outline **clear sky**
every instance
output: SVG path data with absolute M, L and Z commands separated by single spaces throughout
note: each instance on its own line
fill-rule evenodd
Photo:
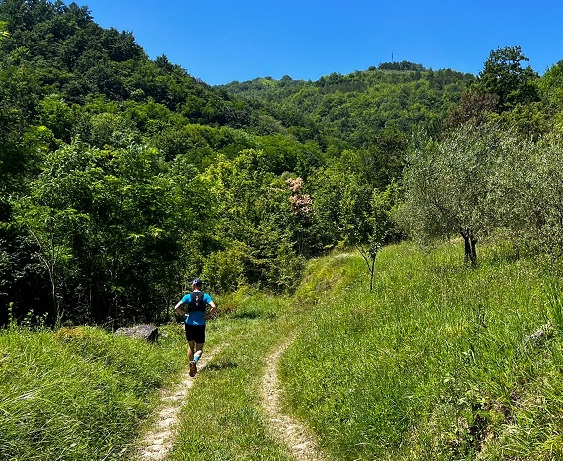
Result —
M 286 74 L 295 79 L 316 80 L 333 72 L 345 74 L 387 62 L 408 60 L 436 70 L 446 68 L 478 75 L 491 50 L 501 47 L 519 45 L 530 60 L 528 64 L 540 74 L 563 58 L 563 1 L 547 1 L 448 0 L 372 0 L 238 0 L 74 0 L 78 5 L 88 7 L 95 21 L 102 27 L 132 32 L 138 44 L 143 47 L 151 59 L 164 54 L 174 63 L 180 65 L 193 76 L 214 85 L 269 76 L 278 79 Z

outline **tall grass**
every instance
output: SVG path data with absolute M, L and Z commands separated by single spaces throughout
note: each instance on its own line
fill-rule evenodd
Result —
M 362 258 L 351 253 L 312 260 L 305 278 L 292 298 L 276 298 L 245 290 L 219 301 L 223 317 L 209 324 L 206 354 L 214 353 L 214 359 L 199 373 L 182 410 L 177 439 L 168 460 L 291 460 L 291 452 L 271 436 L 261 402 L 260 387 L 268 355 L 289 337 L 298 336 L 280 362 L 286 409 L 305 420 L 317 434 L 324 449 L 337 460 L 563 460 L 563 360 L 561 284 L 556 272 L 547 271 L 537 260 L 506 257 L 502 247 L 484 247 L 478 268 L 466 267 L 459 246 L 449 244 L 427 253 L 407 244 L 385 248 L 378 256 L 376 278 L 371 293 Z M 141 423 L 156 406 L 155 389 L 174 379 L 185 364 L 185 340 L 180 326 L 165 328 L 166 335 L 157 346 L 115 336 L 93 328 L 64 329 L 56 333 L 14 328 L 0 332 L 0 460 L 130 460 Z
M 554 459 L 562 454 L 560 417 L 563 413 L 561 391 L 561 336 L 546 338 L 542 343 L 526 340 L 545 323 L 548 310 L 543 276 L 536 261 L 500 261 L 485 256 L 477 269 L 466 268 L 456 246 L 445 246 L 427 255 L 409 244 L 386 248 L 379 256 L 375 288 L 371 294 L 359 280 L 364 279 L 360 257 L 350 258 L 339 282 L 323 295 L 315 307 L 313 320 L 289 351 L 282 367 L 288 400 L 297 413 L 312 425 L 338 460 L 390 459 L 507 459 L 524 454 L 525 459 Z M 312 281 L 297 296 L 310 297 Z M 333 268 L 329 271 L 334 277 L 334 261 L 319 262 Z M 311 279 L 324 272 L 316 268 Z M 552 295 L 552 304 L 559 300 Z
M 122 459 L 138 430 L 140 420 L 151 411 L 155 403 L 155 390 L 184 364 L 184 344 L 172 333 L 157 345 L 151 345 L 141 341 L 111 335 L 99 329 L 83 327 L 74 329 L 62 329 L 56 334 L 45 329 L 34 331 L 23 328 L 13 328 L 0 332 L 0 460 L 103 460 Z

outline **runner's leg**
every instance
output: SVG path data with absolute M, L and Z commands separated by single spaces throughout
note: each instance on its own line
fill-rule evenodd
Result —
M 196 349 L 196 342 L 192 340 L 188 341 L 188 357 L 189 361 L 193 361 L 194 360 L 194 356 Z
M 203 349 L 204 343 L 196 343 L 195 345 L 195 349 L 194 360 L 197 362 L 201 357 L 203 353 Z

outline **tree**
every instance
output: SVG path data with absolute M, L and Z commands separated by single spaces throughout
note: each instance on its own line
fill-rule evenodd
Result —
M 39 103 L 40 117 L 39 116 L 41 124 L 49 128 L 55 137 L 55 138 L 69 142 L 70 140 L 71 129 L 73 124 L 73 116 L 71 108 L 69 107 L 59 95 L 53 94 L 46 97 Z
M 471 122 L 474 125 L 480 125 L 484 123 L 488 120 L 489 115 L 498 111 L 498 97 L 496 94 L 484 92 L 483 90 L 476 88 L 470 88 L 461 95 L 460 103 L 451 110 L 444 122 L 445 128 L 457 128 L 465 123 Z
M 372 186 L 366 179 L 365 175 L 356 174 L 355 166 L 346 160 L 354 154 L 350 151 L 342 162 L 336 160 L 327 168 L 318 170 L 311 177 L 312 226 L 315 230 L 315 235 L 323 240 L 327 249 L 339 244 L 350 245 L 356 248 L 366 263 L 370 281 L 370 291 L 373 287 L 373 280 L 375 272 L 375 264 L 378 253 L 388 241 L 392 230 L 392 221 L 391 216 L 398 197 L 398 185 L 394 181 L 382 191 Z
M 76 236 L 84 232 L 89 217 L 77 203 L 83 199 L 91 179 L 86 171 L 91 160 L 78 149 L 70 146 L 49 154 L 44 170 L 29 185 L 29 195 L 21 197 L 13 203 L 15 220 L 24 234 L 28 236 L 35 249 L 35 255 L 47 271 L 51 288 L 52 320 L 58 319 L 62 302 L 59 284 L 67 276 L 75 256 L 73 243 Z
M 554 104 L 560 109 L 563 105 L 563 61 L 562 59 L 548 69 L 540 79 L 538 85 L 542 93 L 543 98 L 547 99 L 547 102 Z
M 434 237 L 450 238 L 455 232 L 461 235 L 464 241 L 465 260 L 473 265 L 477 264 L 476 243 L 492 229 L 498 225 L 497 213 L 494 207 L 490 206 L 489 199 L 495 188 L 493 160 L 502 157 L 499 146 L 503 128 L 488 125 L 476 127 L 468 124 L 452 132 L 450 136 L 441 143 L 431 142 L 415 151 L 412 155 L 405 173 L 406 207 L 411 232 L 420 242 L 425 242 Z
M 530 60 L 523 54 L 520 46 L 507 46 L 490 52 L 489 58 L 485 61 L 483 70 L 479 73 L 478 78 L 477 87 L 488 93 L 492 93 L 498 97 L 499 111 L 504 111 L 513 109 L 518 104 L 524 104 L 540 100 L 539 99 L 536 82 L 539 77 L 537 73 L 529 66 L 522 68 L 522 62 Z
M 345 222 L 346 242 L 355 246 L 364 260 L 369 274 L 369 281 L 370 293 L 373 289 L 373 281 L 375 273 L 375 264 L 378 253 L 384 246 L 387 242 L 393 228 L 391 216 L 396 202 L 398 191 L 398 187 L 396 183 L 392 183 L 382 192 L 373 188 L 371 199 L 368 208 L 364 210 L 349 210 L 353 212 L 343 217 Z M 344 209 L 348 208 L 344 205 Z
M 205 274 L 216 283 L 223 281 L 233 283 L 232 274 L 241 274 L 240 266 L 243 266 L 242 275 L 233 286 L 216 286 L 223 291 L 229 291 L 247 283 L 265 287 L 277 291 L 290 289 L 302 266 L 302 259 L 297 255 L 296 248 L 298 240 L 291 201 L 291 192 L 284 180 L 270 171 L 270 160 L 262 151 L 249 149 L 240 153 L 238 157 L 232 161 L 222 156 L 202 174 L 215 198 L 215 241 L 218 247 L 211 255 L 204 269 Z M 219 267 L 219 261 L 224 262 L 223 268 Z
M 1 42 L 3 38 L 7 38 L 10 35 L 7 29 L 7 25 L 6 21 L 0 21 L 0 42 Z
M 78 229 L 88 217 L 71 208 L 61 209 L 54 208 L 45 200 L 43 204 L 35 203 L 33 198 L 19 202 L 15 210 L 17 222 L 30 237 L 32 245 L 36 248 L 35 255 L 47 271 L 51 288 L 52 317 L 51 321 L 58 320 L 62 301 L 59 289 L 59 283 L 64 277 L 64 272 L 73 257 L 72 248 L 72 235 L 78 232 Z M 44 191 L 34 188 L 35 199 L 43 200 Z M 36 182 L 35 186 L 40 186 Z
M 532 141 L 529 137 L 518 137 L 511 133 L 502 139 L 503 157 L 495 160 L 495 188 L 490 198 L 501 219 L 504 227 L 529 248 L 547 254 L 556 260 L 563 255 L 563 143 L 560 135 L 549 136 L 537 142 Z

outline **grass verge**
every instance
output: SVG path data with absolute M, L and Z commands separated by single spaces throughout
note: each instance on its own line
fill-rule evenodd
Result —
M 63 329 L 55 334 L 49 330 L 32 331 L 18 327 L 0 331 L 0 442 L 0 459 L 21 461 L 26 460 L 120 460 L 137 434 L 140 420 L 151 412 L 155 404 L 155 390 L 162 385 L 184 365 L 184 351 L 180 348 L 181 340 L 173 330 L 163 331 L 158 345 L 152 345 L 145 342 L 112 335 L 95 328 L 80 327 L 75 329 Z

